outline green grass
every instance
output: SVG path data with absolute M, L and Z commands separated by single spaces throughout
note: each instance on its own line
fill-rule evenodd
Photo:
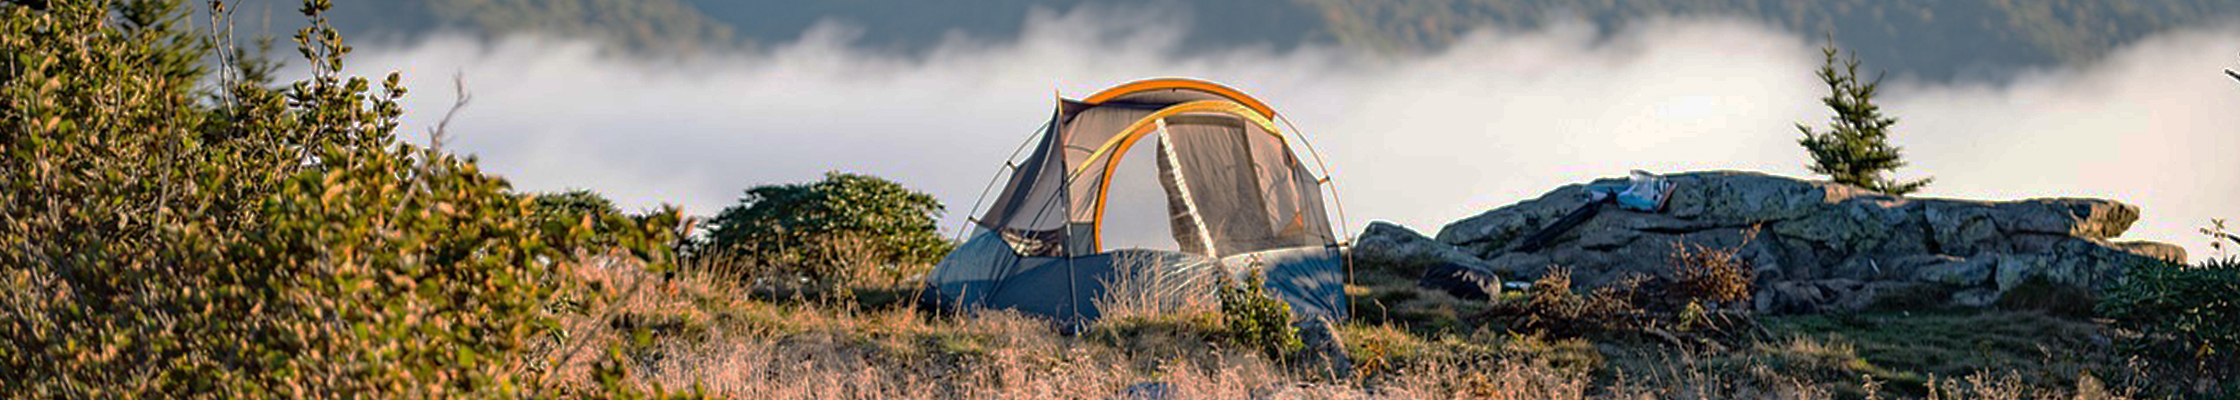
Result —
M 1982 371 L 2011 371 L 2029 385 L 2048 387 L 2074 387 L 2080 374 L 2089 373 L 2104 377 L 2120 373 L 2120 359 L 2107 344 L 2102 328 L 2092 321 L 2055 316 L 2035 311 L 1974 310 L 1931 312 L 1887 312 L 1769 317 L 1764 319 L 1765 326 L 1776 336 L 1846 343 L 1852 347 L 1862 363 L 1880 372 L 1877 377 L 1895 382 L 1902 388 L 1922 390 L 1930 377 L 1959 377 Z
M 1493 308 L 1489 302 L 1459 299 L 1442 292 L 1416 287 L 1417 277 L 1404 272 L 1375 269 L 1357 270 L 1355 284 L 1349 287 L 1348 292 L 1355 295 L 1352 301 L 1356 320 L 1373 324 L 1385 324 L 1398 327 L 1418 336 L 1433 337 L 1444 335 L 1466 334 L 1485 326 L 1487 312 Z

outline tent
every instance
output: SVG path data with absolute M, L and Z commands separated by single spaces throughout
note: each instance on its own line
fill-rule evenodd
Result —
M 1343 319 L 1347 311 L 1343 288 L 1347 272 L 1341 238 L 1334 235 L 1323 197 L 1327 179 L 1317 176 L 1300 157 L 1304 139 L 1277 127 L 1280 117 L 1267 105 L 1234 89 L 1207 81 L 1169 78 L 1137 81 L 1108 89 L 1082 100 L 1060 99 L 1050 120 L 1030 142 L 1031 152 L 1023 161 L 1007 164 L 1008 178 L 984 211 L 971 220 L 970 233 L 930 274 L 924 300 L 947 310 L 1011 309 L 1077 327 L 1100 316 L 1095 299 L 1106 292 L 1106 283 L 1125 273 L 1150 274 L 1167 281 L 1192 281 L 1260 272 L 1271 294 L 1289 303 L 1296 317 Z M 1149 234 L 1164 240 L 1165 248 L 1130 246 L 1118 238 Z M 1107 210 L 1148 208 L 1156 215 L 1128 216 L 1108 215 Z M 1155 178 L 1158 185 L 1127 185 Z

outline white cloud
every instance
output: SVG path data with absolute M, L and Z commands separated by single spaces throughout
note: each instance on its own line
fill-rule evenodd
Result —
M 1888 88 L 1890 112 L 1901 117 L 1916 170 L 1934 172 L 1940 180 L 1928 190 L 1935 195 L 1977 198 L 2007 198 L 2056 196 L 2114 198 L 2142 207 L 2143 217 L 2126 236 L 2185 245 L 2196 258 L 2209 252 L 2206 238 L 2193 231 L 2211 218 L 2240 218 L 2240 85 L 2218 73 L 2240 53 L 2240 30 L 2225 28 L 2172 32 L 2152 37 L 2118 51 L 2102 62 L 2046 71 L 2032 71 L 2009 85 L 1931 86 L 1907 83 Z
M 1637 170 L 1747 169 L 1802 176 L 1804 159 L 1793 123 L 1823 119 L 1814 39 L 1749 23 L 1723 20 L 1675 20 L 1640 24 L 1604 37 L 1582 23 L 1539 30 L 1478 32 L 1446 51 L 1415 57 L 1379 60 L 1328 47 L 1183 54 L 1169 23 L 1077 13 L 1033 17 L 1022 39 L 992 42 L 955 38 L 920 58 L 849 48 L 847 29 L 824 25 L 798 42 L 759 53 L 659 64 L 609 57 L 584 44 L 523 37 L 487 45 L 455 36 L 360 50 L 355 66 L 403 70 L 416 94 L 408 98 L 407 126 L 427 126 L 450 104 L 450 75 L 463 70 L 476 100 L 454 123 L 454 148 L 478 154 L 486 167 L 531 190 L 594 188 L 635 209 L 671 202 L 710 215 L 753 184 L 812 180 L 828 169 L 882 175 L 933 193 L 953 209 L 943 225 L 954 230 L 1006 155 L 1047 118 L 1055 95 L 1079 97 L 1121 82 L 1152 76 L 1195 76 L 1231 84 L 1270 102 L 1304 129 L 1334 167 L 1353 225 L 1384 218 L 1430 233 L 1448 221 L 1532 197 L 1559 185 Z M 1928 194 L 1999 199 L 2058 196 L 2110 197 L 2141 205 L 2147 213 L 2130 237 L 2169 241 L 2205 251 L 2191 228 L 2215 216 L 2240 217 L 2240 87 L 2216 72 L 2240 52 L 2240 31 L 2225 29 L 2166 33 L 2121 50 L 2103 62 L 2035 72 L 2000 86 L 1891 83 L 1883 95 L 1914 165 L 1901 175 L 1936 174 Z

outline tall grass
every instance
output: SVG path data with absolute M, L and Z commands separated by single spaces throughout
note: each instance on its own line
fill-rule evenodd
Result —
M 1114 261 L 1112 275 L 1099 280 L 1104 292 L 1091 300 L 1103 318 L 1111 320 L 1146 319 L 1165 318 L 1178 315 L 1193 315 L 1218 312 L 1219 302 L 1215 295 L 1218 284 L 1218 275 L 1210 264 L 1196 263 L 1174 266 L 1141 254 L 1124 254 Z

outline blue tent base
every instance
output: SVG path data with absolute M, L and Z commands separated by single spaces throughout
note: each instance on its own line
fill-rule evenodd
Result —
M 1344 320 L 1348 316 L 1344 291 L 1345 278 L 1342 252 L 1335 246 L 1270 250 L 1227 257 L 1222 260 L 1233 275 L 1232 279 L 1242 281 L 1245 276 L 1256 270 L 1261 272 L 1265 279 L 1263 286 L 1274 296 L 1289 303 L 1295 318 L 1303 320 L 1312 319 Z
M 983 231 L 961 246 L 937 269 L 953 274 L 981 271 L 986 277 L 939 276 L 920 299 L 932 308 L 950 312 L 973 312 L 981 310 L 1004 309 L 1048 319 L 1074 332 L 1102 316 L 1095 300 L 1106 293 L 1105 283 L 1117 277 L 1116 262 L 1147 263 L 1148 272 L 1166 274 L 1209 274 L 1228 273 L 1231 281 L 1240 281 L 1254 270 L 1262 272 L 1267 292 L 1290 305 L 1295 318 L 1341 320 L 1347 318 L 1342 252 L 1334 246 L 1279 249 L 1225 257 L 1217 262 L 1205 257 L 1170 251 L 1127 249 L 1075 257 L 1018 257 L 994 235 Z M 952 262 L 982 264 L 972 269 Z M 1204 279 L 1194 276 L 1182 279 Z

